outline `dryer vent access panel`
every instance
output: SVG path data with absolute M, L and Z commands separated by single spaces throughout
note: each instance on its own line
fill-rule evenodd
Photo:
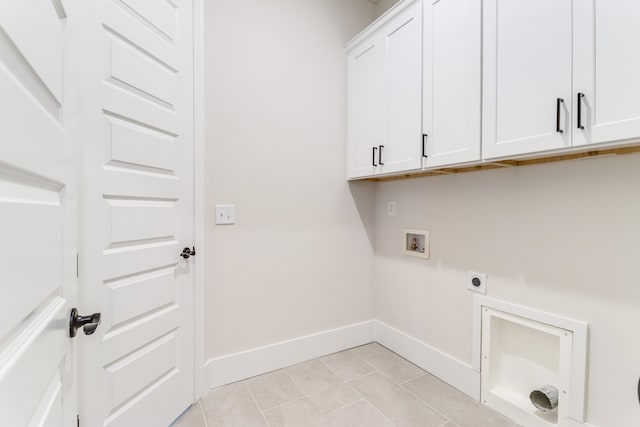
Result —
M 497 307 L 483 304 L 481 308 L 481 350 L 480 354 L 481 386 L 481 399 L 484 404 L 503 413 L 519 423 L 530 427 L 570 427 L 570 420 L 584 421 L 584 377 L 586 358 L 586 324 L 546 313 L 500 302 Z

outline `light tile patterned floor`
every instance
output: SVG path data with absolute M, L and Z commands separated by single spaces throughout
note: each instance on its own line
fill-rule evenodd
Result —
M 427 427 L 511 427 L 515 425 L 511 420 L 482 405 L 377 343 L 366 345 L 316 359 L 212 390 L 186 412 L 173 426 L 178 427 L 268 427 L 383 427 L 404 426 Z

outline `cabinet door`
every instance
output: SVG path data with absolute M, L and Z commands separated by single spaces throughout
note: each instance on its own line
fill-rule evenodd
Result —
M 422 2 L 418 1 L 398 15 L 382 28 L 382 47 L 384 54 L 383 74 L 384 88 L 384 141 L 382 150 L 380 172 L 389 173 L 419 169 L 421 165 L 421 154 L 422 82 Z
M 480 2 L 473 0 L 441 0 L 431 5 L 425 3 L 424 42 L 424 68 L 431 66 L 430 70 L 425 70 L 423 120 L 423 131 L 426 136 L 426 167 L 432 167 L 480 160 L 481 98 L 481 9 Z
M 575 2 L 575 33 L 574 103 L 578 109 L 578 93 L 585 94 L 580 100 L 581 124 L 576 114 L 574 120 L 574 145 L 627 140 L 640 138 L 640 51 L 638 44 L 640 37 L 640 2 L 625 0 L 590 1 Z
M 357 178 L 373 175 L 377 168 L 373 165 L 378 163 L 377 147 L 376 149 L 375 163 L 372 158 L 374 152 L 373 148 L 384 145 L 382 135 L 382 84 L 381 80 L 382 52 L 380 44 L 381 38 L 377 35 L 373 35 L 361 43 L 348 53 L 348 178 Z
M 572 75 L 572 0 L 484 0 L 483 115 L 483 132 L 482 149 L 484 158 L 493 158 L 569 147 L 571 143 Z

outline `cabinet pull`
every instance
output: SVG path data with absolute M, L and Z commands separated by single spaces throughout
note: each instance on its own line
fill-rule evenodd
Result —
M 379 166 L 376 163 L 376 155 L 377 147 L 373 147 L 372 150 L 372 166 L 377 167 L 375 166 Z
M 384 165 L 383 161 L 382 160 L 382 154 L 384 146 L 385 145 L 380 145 L 379 148 L 379 153 L 378 151 L 379 158 L 379 162 L 378 160 L 379 165 Z
M 428 156 L 426 152 L 426 144 L 428 136 L 428 134 L 423 134 L 422 137 L 422 157 L 427 158 Z
M 561 98 L 557 98 L 557 102 L 556 107 L 557 111 L 556 112 L 556 131 L 559 133 L 564 133 L 564 132 L 561 128 L 561 109 L 562 103 L 565 101 Z
M 583 99 L 585 95 L 584 94 L 579 92 L 577 95 L 577 128 L 580 129 L 584 129 L 584 125 L 582 123 L 582 99 Z

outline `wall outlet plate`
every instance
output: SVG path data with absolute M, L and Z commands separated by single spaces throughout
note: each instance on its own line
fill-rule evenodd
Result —
M 467 280 L 467 289 L 479 293 L 486 294 L 486 288 L 487 276 L 485 273 L 481 273 L 472 271 L 468 271 Z
M 387 212 L 388 216 L 395 216 L 396 212 L 396 202 L 394 201 L 388 201 Z
M 216 216 L 215 221 L 216 225 L 230 225 L 235 224 L 236 213 L 235 212 L 235 205 L 215 205 L 215 214 Z

